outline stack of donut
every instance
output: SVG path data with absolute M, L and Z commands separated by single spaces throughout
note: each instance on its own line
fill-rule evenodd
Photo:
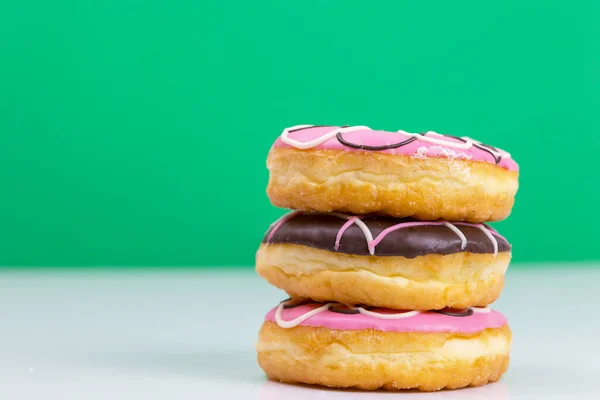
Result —
M 305 383 L 341 388 L 431 391 L 481 385 L 498 380 L 508 367 L 512 334 L 503 315 L 486 307 L 499 297 L 511 256 L 511 244 L 485 222 L 502 220 L 510 214 L 518 187 L 518 166 L 507 152 L 469 138 L 437 134 L 433 132 L 420 133 L 376 131 L 364 126 L 347 127 L 301 125 L 285 129 L 271 149 L 267 163 L 270 173 L 268 195 L 273 205 L 294 210 L 271 225 L 257 253 L 256 268 L 259 274 L 273 285 L 286 291 L 290 297 L 268 312 L 257 342 L 258 361 L 270 379 L 291 383 Z

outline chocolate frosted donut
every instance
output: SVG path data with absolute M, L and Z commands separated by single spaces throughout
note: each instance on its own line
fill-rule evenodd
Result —
M 399 309 L 422 310 L 441 309 L 447 307 L 459 309 L 490 304 L 498 297 L 503 286 L 504 275 L 511 258 L 511 246 L 498 232 L 484 224 L 438 221 L 418 221 L 411 219 L 398 219 L 382 216 L 360 216 L 332 213 L 291 212 L 275 222 L 267 232 L 257 254 L 256 271 L 270 283 L 284 290 L 292 297 L 307 298 L 319 301 L 335 301 L 348 304 L 368 304 L 373 306 Z
M 511 251 L 510 244 L 487 225 L 463 223 L 429 222 L 418 221 L 411 218 L 398 219 L 384 216 L 367 216 L 360 218 L 375 239 L 381 235 L 381 241 L 371 250 L 365 237 L 365 233 L 355 222 L 344 229 L 348 221 L 345 216 L 319 213 L 296 213 L 287 217 L 288 219 L 276 229 L 269 229 L 262 243 L 295 244 L 325 250 L 357 255 L 396 256 L 411 258 L 432 254 L 446 255 L 461 252 L 467 252 L 479 254 L 491 254 Z M 396 226 L 400 228 L 386 234 L 385 231 Z M 463 234 L 458 234 L 457 229 Z
M 271 149 L 267 161 L 270 177 L 267 192 L 272 203 L 279 207 L 307 211 L 331 212 L 335 211 L 359 214 L 377 213 L 398 217 L 414 217 L 420 220 L 444 220 L 478 222 L 503 220 L 510 214 L 518 187 L 518 166 L 509 153 L 470 138 L 439 134 L 434 132 L 418 133 L 372 130 L 365 126 L 323 126 L 299 125 L 284 130 Z

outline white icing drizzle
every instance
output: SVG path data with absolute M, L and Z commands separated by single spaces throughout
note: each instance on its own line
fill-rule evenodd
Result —
M 279 327 L 286 329 L 295 327 L 313 316 L 328 310 L 337 303 L 327 303 L 320 307 L 314 309 L 292 320 L 283 320 L 282 313 L 284 307 L 290 300 L 280 303 L 278 306 L 275 313 L 275 320 Z M 387 314 L 370 311 L 362 307 L 355 307 L 351 310 L 358 310 L 361 314 L 379 319 L 394 320 L 410 318 L 420 314 L 422 311 L 411 311 L 394 314 Z M 491 309 L 487 307 L 471 307 L 472 313 L 486 314 L 491 312 Z
M 501 149 L 497 148 L 495 150 L 491 148 L 487 147 L 485 148 L 492 153 L 496 158 L 499 157 L 505 158 L 507 159 L 512 158 L 511 154 Z M 470 141 L 475 144 L 482 145 L 482 142 L 472 139 L 468 137 L 462 137 L 462 139 L 469 141 Z
M 308 149 L 313 148 L 321 144 L 334 137 L 339 133 L 345 133 L 360 130 L 372 130 L 366 126 L 338 127 L 327 133 L 309 142 L 302 142 L 289 138 L 290 131 L 301 129 L 314 127 L 314 125 L 297 125 L 284 129 L 280 137 L 283 143 L 299 149 Z M 433 131 L 429 131 L 424 134 L 407 132 L 402 130 L 396 132 L 406 137 L 410 138 L 414 137 L 418 140 L 447 147 L 464 150 L 468 150 L 472 148 L 474 144 L 482 145 L 482 143 L 468 137 L 460 137 L 466 142 L 456 142 L 433 137 L 427 135 L 441 135 Z M 505 159 L 511 158 L 511 154 L 499 148 L 493 149 L 486 145 L 486 150 L 493 154 L 496 158 L 501 157 Z
M 444 225 L 450 229 L 455 233 L 458 235 L 461 240 L 461 250 L 465 249 L 468 243 L 466 236 L 455 226 L 447 222 L 444 222 Z
M 281 314 L 284 306 L 287 302 L 284 302 L 279 304 L 275 314 L 276 323 L 282 328 L 286 329 L 295 327 L 307 319 L 313 316 L 329 309 L 334 303 L 328 303 L 307 313 L 300 316 L 292 320 L 287 321 L 282 318 Z
M 362 314 L 365 315 L 381 319 L 402 319 L 412 317 L 420 314 L 420 311 L 412 311 L 396 314 L 385 314 L 373 312 L 360 307 L 355 308 Z
M 297 125 L 292 127 L 286 128 L 282 131 L 281 138 L 282 142 L 289 145 L 299 149 L 309 149 L 317 146 L 334 137 L 339 133 L 345 133 L 360 130 L 372 130 L 366 126 L 340 127 L 336 128 L 332 131 L 320 137 L 308 142 L 300 142 L 296 140 L 292 139 L 288 137 L 289 132 L 294 130 L 312 127 L 314 125 Z
M 309 318 L 322 312 L 329 310 L 330 307 L 338 303 L 328 303 L 320 307 L 314 309 L 292 320 L 283 320 L 282 313 L 283 308 L 289 301 L 284 302 L 280 303 L 275 312 L 275 320 L 279 327 L 286 329 L 292 328 L 297 326 Z M 385 314 L 369 311 L 361 307 L 355 307 L 354 310 L 358 310 L 361 314 L 381 319 L 400 319 L 409 318 L 420 314 L 420 311 L 412 311 L 396 314 Z
M 498 253 L 498 244 L 497 240 L 491 232 L 482 224 L 476 224 L 475 226 L 479 228 L 488 237 L 492 243 L 494 250 L 494 257 L 496 257 Z
M 440 135 L 435 132 L 431 131 L 427 132 L 423 135 L 419 133 L 411 133 L 401 130 L 396 132 L 405 136 L 417 138 L 419 140 L 430 143 L 458 149 L 466 150 L 470 149 L 473 145 L 473 140 L 463 138 L 467 142 L 453 142 L 436 138 L 430 137 L 425 135 L 433 134 Z

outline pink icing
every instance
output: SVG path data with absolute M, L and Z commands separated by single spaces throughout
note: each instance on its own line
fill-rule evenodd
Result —
M 334 248 L 337 251 L 339 248 L 341 239 L 344 233 L 354 222 L 358 217 L 354 216 L 349 219 L 340 229 L 336 237 L 336 240 Z
M 386 154 L 411 155 L 417 157 L 447 157 L 491 163 L 496 164 L 494 157 L 489 153 L 474 146 L 468 149 L 458 149 L 420 140 L 416 140 L 401 147 L 378 151 Z M 343 138 L 349 142 L 359 145 L 372 146 L 384 146 L 400 142 L 408 138 L 396 132 L 363 129 L 344 133 Z M 289 132 L 288 137 L 299 142 L 307 142 L 316 139 L 338 127 L 332 126 L 327 127 L 315 127 Z M 370 151 L 356 149 L 346 146 L 338 141 L 334 136 L 313 149 L 319 149 L 353 151 Z M 497 165 L 511 171 L 518 171 L 518 165 L 512 158 L 503 157 Z M 462 143 L 458 139 L 429 132 L 426 136 L 453 143 Z M 275 148 L 287 148 L 292 147 L 278 138 L 274 144 Z
M 277 221 L 276 221 L 275 225 L 271 228 L 271 231 L 268 236 L 267 241 L 268 242 L 270 241 L 278 229 L 287 222 L 294 218 L 294 217 L 300 213 L 301 212 L 295 211 L 285 215 Z
M 507 320 L 501 313 L 492 310 L 488 313 L 476 313 L 466 317 L 455 317 L 432 312 L 421 312 L 420 314 L 403 319 L 387 320 L 361 314 L 341 314 L 326 310 L 307 319 L 299 324 L 300 326 L 323 327 L 338 330 L 365 330 L 370 329 L 387 332 L 426 332 L 475 333 L 490 328 L 499 328 L 507 325 Z M 281 315 L 283 320 L 292 320 L 323 305 L 318 303 L 311 303 L 288 309 L 283 309 Z M 276 322 L 275 315 L 277 306 L 267 313 L 265 321 Z M 375 312 L 396 314 L 399 310 L 379 309 L 371 309 Z

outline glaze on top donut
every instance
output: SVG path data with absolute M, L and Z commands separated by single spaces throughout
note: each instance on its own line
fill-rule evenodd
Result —
M 487 225 L 461 222 L 420 221 L 379 216 L 356 216 L 338 213 L 321 213 L 291 212 L 275 222 L 267 232 L 257 253 L 256 271 L 270 283 L 284 290 L 292 297 L 312 299 L 318 301 L 335 301 L 348 304 L 365 304 L 396 309 L 424 310 L 441 309 L 446 307 L 463 308 L 474 306 L 486 306 L 497 299 L 503 287 L 505 272 L 511 259 L 511 246 L 499 233 Z
M 291 383 L 297 382 L 335 387 L 350 387 L 368 390 L 381 388 L 394 390 L 416 388 L 427 391 L 468 386 L 478 386 L 498 379 L 507 368 L 511 342 L 511 334 L 504 315 L 487 308 L 472 308 L 467 316 L 457 316 L 428 312 L 356 308 L 358 313 L 341 313 L 333 311 L 335 303 L 308 303 L 286 309 L 284 302 L 266 315 L 257 346 L 259 363 L 270 378 Z
M 421 220 L 444 220 L 477 222 L 494 221 L 506 218 L 510 213 L 518 187 L 518 164 L 505 151 L 469 138 L 443 135 L 432 132 L 420 134 L 401 131 L 393 132 L 373 130 L 364 126 L 345 127 L 300 125 L 284 130 L 271 149 L 267 163 L 270 173 L 268 195 L 274 205 L 298 210 L 327 212 L 338 211 L 359 214 L 377 213 L 398 217 L 414 217 Z

